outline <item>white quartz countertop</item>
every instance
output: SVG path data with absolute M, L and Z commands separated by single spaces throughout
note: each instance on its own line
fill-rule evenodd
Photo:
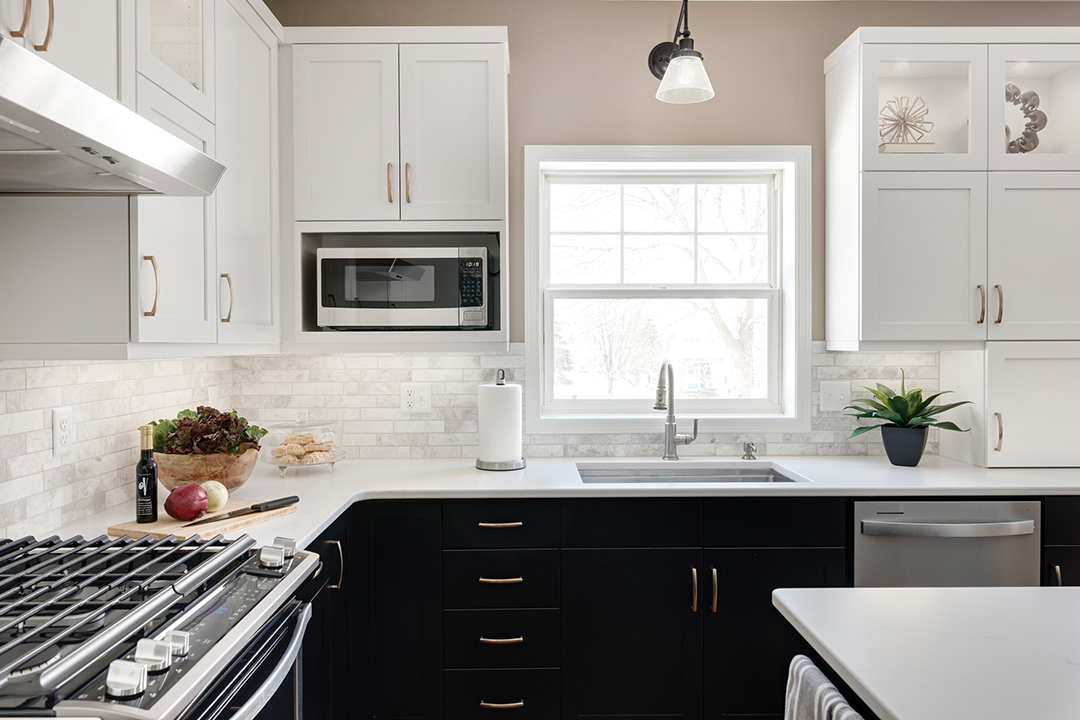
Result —
M 863 588 L 779 589 L 773 592 L 773 604 L 882 720 L 1016 720 L 1023 717 L 1044 720 L 1076 720 L 1080 715 L 1080 587 L 1012 587 L 1004 588 Z
M 301 499 L 296 512 L 245 528 L 229 536 L 247 533 L 264 545 L 278 536 L 294 538 L 304 548 L 353 502 L 370 499 L 504 497 L 781 496 L 913 496 L 1080 495 L 1080 469 L 984 469 L 934 456 L 924 458 L 917 468 L 894 467 L 883 457 L 817 457 L 763 457 L 756 461 L 742 461 L 736 458 L 691 458 L 666 463 L 655 458 L 556 458 L 528 459 L 526 469 L 496 473 L 475 469 L 473 458 L 397 460 L 348 459 L 338 462 L 332 473 L 327 466 L 289 468 L 286 478 L 280 478 L 276 467 L 261 462 L 237 496 L 258 502 L 296 494 Z M 771 466 L 799 482 L 773 483 L 582 483 L 575 464 L 597 463 L 689 468 L 721 463 L 737 467 Z M 134 519 L 134 501 L 91 515 L 55 530 L 62 538 L 78 534 L 88 537 L 100 535 L 110 526 Z M 164 502 L 164 491 L 159 487 L 159 501 Z

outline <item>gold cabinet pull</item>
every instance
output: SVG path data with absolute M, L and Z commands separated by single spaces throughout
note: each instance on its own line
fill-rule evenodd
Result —
M 49 0 L 49 15 L 46 36 L 43 44 L 34 46 L 34 50 L 41 52 L 47 52 L 51 44 L 54 28 L 54 0 Z M 29 9 L 30 0 L 27 0 L 27 6 Z
M 481 636 L 478 642 L 485 644 L 511 644 L 524 643 L 523 635 L 515 638 L 488 638 Z
M 1060 565 L 1054 565 L 1053 568 L 1054 568 L 1055 584 L 1059 587 L 1063 586 L 1061 570 Z
M 325 564 L 321 561 L 319 561 L 316 569 L 312 576 L 312 579 L 317 578 L 321 573 Z
M 981 307 L 979 319 L 976 324 L 981 324 L 985 322 L 986 306 L 986 295 L 985 286 L 979 283 L 978 287 L 981 297 Z
M 481 708 L 492 709 L 511 709 L 524 707 L 524 701 L 519 701 L 512 703 L 492 703 L 481 701 L 480 706 Z
M 328 540 L 327 543 L 336 546 L 338 551 L 340 564 L 339 567 L 339 577 L 336 584 L 325 586 L 331 590 L 339 590 L 343 588 L 344 568 L 344 560 L 342 543 L 337 540 Z
M 153 255 L 148 255 L 143 257 L 143 260 L 151 263 L 154 272 L 155 292 L 153 305 L 150 311 L 144 311 L 144 316 L 149 317 L 155 317 L 160 293 L 160 278 L 155 256 Z
M 478 523 L 478 527 L 489 528 L 502 528 L 523 527 L 523 521 L 517 521 L 515 522 L 498 523 L 480 522 Z
M 221 322 L 226 323 L 230 322 L 234 304 L 234 295 L 233 284 L 229 273 L 222 273 L 220 277 L 227 281 L 229 288 L 229 309 L 226 317 L 221 320 Z
M 25 37 L 26 33 L 27 33 L 32 11 L 32 0 L 25 0 L 24 5 L 24 17 L 20 29 L 17 31 L 11 31 L 10 36 L 20 38 Z
M 405 170 L 406 168 L 406 202 L 411 204 L 411 193 L 410 186 L 411 182 L 410 177 L 410 164 L 406 162 Z
M 692 612 L 697 612 L 698 600 L 698 587 L 697 570 L 695 567 L 691 567 L 692 577 Z
M 1002 450 L 1003 436 L 1003 425 L 1002 416 L 1000 412 L 995 412 L 994 414 L 997 420 L 998 430 L 998 441 L 994 451 L 1000 452 Z
M 711 610 L 714 614 L 717 612 L 718 602 L 718 573 L 716 567 L 711 567 L 712 581 L 712 597 Z
M 393 204 L 392 187 L 392 163 L 387 163 L 387 182 L 388 202 Z
M 478 582 L 486 584 L 515 584 L 523 582 L 523 577 L 504 578 L 492 578 L 480 577 Z
M 1003 307 L 1003 291 L 1002 286 L 999 284 L 994 286 L 997 291 L 998 297 L 998 310 L 997 317 L 994 324 L 998 324 L 1002 323 Z

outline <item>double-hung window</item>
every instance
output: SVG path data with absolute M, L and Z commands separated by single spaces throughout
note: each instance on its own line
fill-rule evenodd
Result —
M 532 147 L 526 147 L 526 419 L 528 432 L 658 432 L 660 414 L 652 410 L 661 362 L 666 359 L 674 366 L 676 408 L 681 419 L 702 418 L 704 432 L 796 431 L 809 426 L 809 148 L 797 147 Z

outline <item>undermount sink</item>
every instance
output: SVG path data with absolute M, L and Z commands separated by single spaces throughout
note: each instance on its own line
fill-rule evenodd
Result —
M 619 463 L 589 462 L 576 463 L 579 474 L 583 483 L 768 483 L 809 482 L 804 479 L 795 479 L 782 474 L 769 464 L 742 465 L 734 463 L 718 463 L 669 461 L 665 462 Z

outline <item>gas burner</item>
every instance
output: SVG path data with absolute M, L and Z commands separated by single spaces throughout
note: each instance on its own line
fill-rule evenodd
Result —
M 52 646 L 41 651 L 32 657 L 26 659 L 10 671 L 10 677 L 13 678 L 40 670 L 57 661 L 61 655 L 59 648 Z M 27 654 L 26 648 L 16 648 L 0 654 L 0 668 Z

